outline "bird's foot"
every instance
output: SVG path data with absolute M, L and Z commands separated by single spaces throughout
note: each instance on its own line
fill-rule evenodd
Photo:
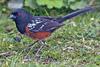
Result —
M 40 47 L 35 54 L 35 57 L 38 57 L 40 52 L 43 48 L 45 45 L 41 45 Z
M 35 45 L 38 41 L 35 41 L 35 42 L 27 46 L 24 50 L 25 52 L 29 52 Z

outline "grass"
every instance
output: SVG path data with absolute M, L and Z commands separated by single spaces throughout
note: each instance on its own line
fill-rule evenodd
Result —
M 17 31 L 14 23 L 9 19 L 5 16 L 0 18 L 0 66 L 3 67 L 99 67 L 100 65 L 100 14 L 98 13 L 93 13 L 89 14 L 88 14 L 76 17 L 69 21 L 65 22 L 66 24 L 66 25 L 54 32 L 51 37 L 46 40 L 47 44 L 47 45 L 41 52 L 39 56 L 39 57 L 34 58 L 34 55 L 37 49 L 41 45 L 35 44 L 37 45 L 34 45 L 33 49 L 28 52 L 23 52 L 24 48 L 25 48 L 34 41 L 31 39 L 23 35 L 21 35 L 22 37 L 21 42 L 16 41 L 15 38 L 18 37 L 19 37 L 18 31 Z

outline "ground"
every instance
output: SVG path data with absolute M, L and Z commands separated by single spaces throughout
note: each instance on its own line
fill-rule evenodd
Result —
M 96 13 L 88 13 L 84 15 L 82 15 L 72 19 L 65 22 L 66 25 L 62 27 L 53 33 L 51 37 L 46 40 L 47 44 L 44 48 L 40 53 L 38 57 L 34 57 L 35 54 L 37 50 L 40 46 L 38 43 L 32 46 L 34 47 L 29 51 L 24 51 L 24 50 L 28 45 L 33 43 L 34 41 L 26 36 L 22 35 L 19 34 L 13 21 L 11 20 L 7 17 L 5 15 L 0 17 L 0 66 L 5 67 L 41 67 L 100 67 L 100 13 L 94 12 Z

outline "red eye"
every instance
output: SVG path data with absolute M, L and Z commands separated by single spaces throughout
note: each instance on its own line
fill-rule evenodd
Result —
M 18 13 L 18 16 L 21 16 L 21 13 Z
M 17 15 L 23 18 L 25 17 L 25 15 L 21 13 L 18 13 Z

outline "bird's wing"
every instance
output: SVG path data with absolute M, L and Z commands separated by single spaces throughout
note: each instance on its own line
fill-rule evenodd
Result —
M 44 17 L 39 17 L 41 16 L 38 17 L 37 15 L 35 18 L 34 16 L 29 24 L 28 22 L 27 29 L 28 29 L 32 32 L 47 32 L 45 31 L 49 32 L 53 31 L 55 29 L 59 26 L 59 23 L 57 22 L 56 21 L 54 18 Z

